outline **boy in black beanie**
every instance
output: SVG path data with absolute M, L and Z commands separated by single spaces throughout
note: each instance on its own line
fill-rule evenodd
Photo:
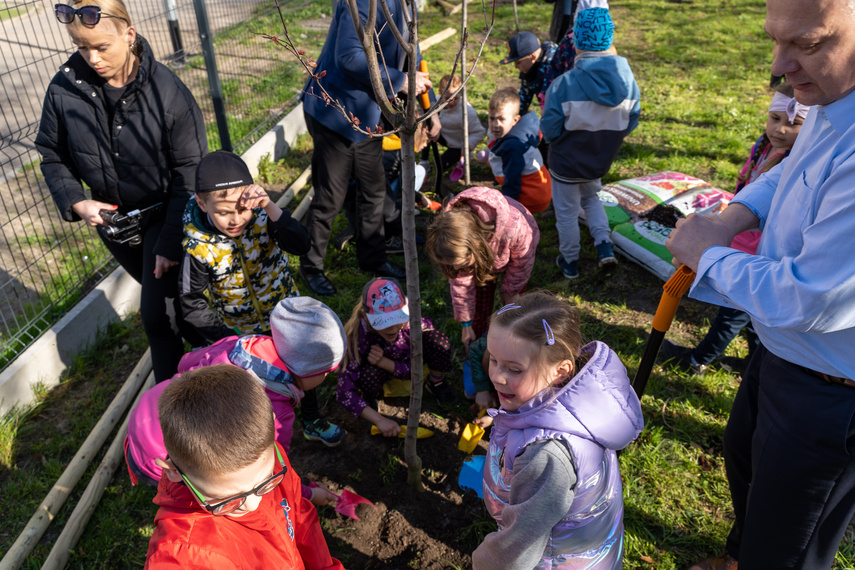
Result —
M 299 295 L 285 254 L 302 255 L 308 252 L 311 241 L 309 233 L 289 212 L 276 205 L 261 186 L 255 184 L 247 166 L 240 157 L 228 151 L 218 150 L 201 159 L 196 172 L 196 193 L 187 204 L 184 214 L 184 257 L 180 282 L 181 304 L 185 319 L 194 325 L 209 342 L 237 334 L 270 334 L 270 313 L 281 299 Z M 314 392 L 308 391 L 302 409 L 306 438 L 318 440 L 329 446 L 338 445 L 344 434 L 339 428 L 320 417 Z

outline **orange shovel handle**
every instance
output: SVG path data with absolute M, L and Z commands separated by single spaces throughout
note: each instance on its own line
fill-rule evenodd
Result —
M 671 325 L 682 296 L 690 288 L 696 274 L 685 265 L 681 265 L 663 287 L 663 293 L 652 323 L 652 329 L 640 361 L 635 377 L 631 384 L 639 399 L 642 397 L 656 358 L 666 333 Z
M 429 95 L 427 91 L 419 96 L 421 105 L 424 110 L 430 109 L 431 104 Z M 422 59 L 419 64 L 419 71 L 424 73 L 428 73 L 428 66 L 426 60 Z
M 663 293 L 652 323 L 653 328 L 661 332 L 666 332 L 670 327 L 682 297 L 689 289 L 695 278 L 695 273 L 689 268 L 682 264 L 666 283 L 663 287 Z

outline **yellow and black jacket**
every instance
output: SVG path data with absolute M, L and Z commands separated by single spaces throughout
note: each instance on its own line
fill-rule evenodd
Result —
M 235 334 L 265 334 L 269 332 L 269 315 L 282 298 L 300 295 L 289 270 L 286 252 L 296 255 L 306 254 L 310 245 L 310 237 L 306 229 L 285 210 L 279 220 L 272 223 L 263 209 L 257 208 L 243 233 L 237 238 L 230 238 L 218 232 L 198 206 L 194 197 L 188 202 L 183 219 L 185 236 L 183 242 L 185 254 L 181 270 L 180 295 L 184 319 L 197 328 L 204 337 L 211 342 Z M 207 289 L 212 308 L 205 295 Z

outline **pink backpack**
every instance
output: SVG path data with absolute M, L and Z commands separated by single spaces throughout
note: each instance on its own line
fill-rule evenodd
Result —
M 271 337 L 263 335 L 251 335 L 242 337 L 234 336 L 225 338 L 208 347 L 198 349 L 184 355 L 178 365 L 178 373 L 172 378 L 156 385 L 145 393 L 130 414 L 128 432 L 125 441 L 125 456 L 132 484 L 137 485 L 140 476 L 146 482 L 156 485 L 161 477 L 161 468 L 155 464 L 155 458 L 166 458 L 157 405 L 159 397 L 165 388 L 183 372 L 202 367 L 218 364 L 232 364 L 253 372 L 256 378 L 263 382 L 275 415 L 276 439 L 287 452 L 290 447 L 295 416 L 293 405 L 299 402 L 302 392 L 293 384 L 293 380 L 286 367 L 277 354 Z

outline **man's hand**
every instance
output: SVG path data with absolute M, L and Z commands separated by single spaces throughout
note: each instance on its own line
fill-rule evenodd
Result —
M 675 228 L 670 234 L 666 241 L 666 247 L 674 255 L 673 264 L 678 267 L 682 263 L 696 272 L 702 255 L 711 246 L 729 246 L 732 241 L 733 237 L 726 223 L 715 215 L 701 215 L 693 213 L 686 218 L 678 220 Z
M 176 266 L 180 263 L 170 260 L 160 255 L 156 255 L 155 260 L 156 261 L 155 268 L 155 277 L 159 279 L 172 267 Z
M 94 200 L 83 200 L 72 205 L 72 209 L 80 218 L 91 226 L 96 226 L 100 225 L 105 226 L 107 225 L 100 215 L 100 210 L 116 210 L 118 206 Z
M 426 92 L 432 88 L 432 83 L 429 78 L 429 74 L 424 72 L 416 71 L 416 91 L 415 96 L 418 96 Z M 403 84 L 400 93 L 409 94 L 409 78 L 407 78 Z
M 670 234 L 666 242 L 666 248 L 674 255 L 673 264 L 678 267 L 682 263 L 696 272 L 702 255 L 707 248 L 718 245 L 729 247 L 735 236 L 741 232 L 757 228 L 759 224 L 759 219 L 749 208 L 740 203 L 730 204 L 719 216 L 691 214 L 686 218 L 677 221 L 676 227 Z

